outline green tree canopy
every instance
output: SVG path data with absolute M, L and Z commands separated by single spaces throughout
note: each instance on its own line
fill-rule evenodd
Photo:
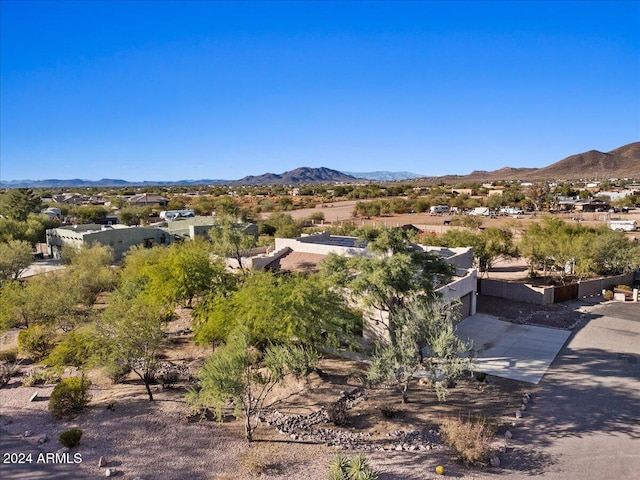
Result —
M 281 275 L 266 271 L 252 271 L 244 277 L 237 290 L 226 295 L 214 294 L 197 306 L 194 315 L 196 320 L 195 335 L 196 342 L 202 345 L 226 342 L 233 331 L 239 326 L 246 328 L 250 343 L 261 348 L 269 344 L 296 344 L 312 346 L 326 343 L 337 345 L 341 335 L 348 336 L 361 329 L 361 317 L 349 308 L 344 297 L 316 276 L 304 276 L 295 274 Z
M 7 218 L 0 218 L 0 242 L 7 242 L 11 240 L 21 240 L 29 242 L 32 245 L 46 240 L 45 235 L 46 229 L 58 227 L 57 221 L 49 219 L 49 217 L 45 215 L 30 213 L 24 221 L 20 221 Z
M 301 235 L 303 228 L 303 223 L 294 220 L 291 215 L 280 212 L 276 212 L 271 214 L 267 219 L 263 221 L 261 228 L 262 231 L 267 231 L 272 232 L 276 237 L 283 238 L 294 238 Z
M 532 275 L 540 266 L 546 274 L 548 269 L 559 273 L 563 280 L 570 266 L 576 273 L 583 276 L 620 274 L 637 267 L 640 257 L 638 244 L 625 237 L 622 232 L 615 232 L 605 227 L 596 228 L 586 227 L 582 224 L 568 223 L 553 217 L 543 217 L 540 222 L 532 223 L 523 233 L 520 244 L 520 249 L 529 262 Z
M 69 284 L 69 288 L 73 290 L 78 301 L 86 307 L 92 307 L 100 293 L 110 291 L 115 283 L 115 275 L 111 265 L 114 259 L 112 249 L 99 243 L 77 249 L 70 247 L 64 247 L 62 256 L 69 265 L 63 274 Z
M 482 230 L 474 231 L 467 229 L 452 229 L 444 233 L 441 237 L 441 241 L 445 246 L 452 247 L 461 247 L 470 246 L 473 248 L 476 264 L 480 272 L 487 272 L 498 258 L 511 258 L 516 257 L 520 254 L 513 240 L 513 233 L 509 230 L 492 227 Z
M 157 298 L 168 304 L 180 304 L 191 307 L 193 299 L 206 293 L 213 289 L 227 289 L 232 282 L 231 276 L 225 270 L 224 264 L 219 260 L 211 260 L 209 253 L 209 244 L 203 240 L 195 240 L 190 242 L 172 244 L 168 248 L 160 247 L 149 249 L 134 246 L 127 254 L 120 276 L 122 285 L 129 285 L 141 294 Z
M 22 188 L 8 190 L 0 196 L 0 214 L 9 219 L 17 221 L 26 221 L 30 213 L 36 213 L 40 211 L 42 204 L 40 197 L 35 194 L 32 189 Z
M 379 347 L 373 358 L 368 375 L 369 381 L 374 384 L 388 383 L 397 384 L 401 389 L 404 403 L 408 401 L 408 390 L 409 384 L 418 370 L 426 370 L 438 396 L 441 401 L 445 400 L 448 384 L 472 369 L 472 347 L 457 336 L 454 325 L 459 315 L 457 305 L 438 300 L 421 300 L 410 304 L 396 316 L 396 333 L 391 342 Z M 427 356 L 423 358 L 421 349 L 427 350 Z
M 0 243 L 0 283 L 7 280 L 17 280 L 22 272 L 27 269 L 33 260 L 32 247 L 28 242 L 21 240 L 11 240 L 6 243 Z
M 216 218 L 213 226 L 209 232 L 209 236 L 211 240 L 213 253 L 224 258 L 232 258 L 236 260 L 240 269 L 243 270 L 242 258 L 248 256 L 250 250 L 256 246 L 256 235 L 246 231 L 248 225 L 239 223 L 235 217 L 224 216 Z
M 62 328 L 66 330 L 73 328 L 78 320 L 78 296 L 63 274 L 52 272 L 50 273 L 36 275 L 25 282 L 11 281 L 3 283 L 0 293 L 0 317 L 4 329 L 22 325 L 26 327 L 40 323 Z
M 143 382 L 150 401 L 154 401 L 150 385 L 154 379 L 154 375 L 158 365 L 159 355 L 165 342 L 163 326 L 169 318 L 166 307 L 159 301 L 149 296 L 140 295 L 133 288 L 123 288 L 115 291 L 109 295 L 108 305 L 96 323 L 96 354 L 99 355 L 104 365 L 112 365 L 130 368 Z
M 321 273 L 335 285 L 347 288 L 350 292 L 362 301 L 365 306 L 374 308 L 387 313 L 389 317 L 387 328 L 391 337 L 395 332 L 394 317 L 406 307 L 411 300 L 422 298 L 433 298 L 435 290 L 449 281 L 454 271 L 453 267 L 437 254 L 419 251 L 398 251 L 390 255 L 366 257 L 343 257 L 330 253 L 321 265 Z M 372 249 L 384 249 L 388 243 L 386 239 Z
M 314 351 L 294 346 L 272 345 L 266 348 L 264 354 L 251 347 L 250 334 L 241 326 L 230 337 L 228 342 L 208 357 L 199 375 L 200 381 L 200 390 L 189 392 L 187 400 L 197 408 L 213 408 L 217 418 L 222 420 L 225 407 L 232 406 L 236 418 L 244 417 L 246 440 L 253 441 L 253 433 L 260 421 L 260 415 L 263 410 L 269 392 L 277 385 L 283 382 L 288 374 L 298 377 L 308 374 L 316 366 L 318 358 Z

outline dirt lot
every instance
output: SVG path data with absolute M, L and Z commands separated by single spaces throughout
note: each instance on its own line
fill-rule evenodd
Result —
M 425 231 L 440 234 L 445 232 L 451 227 L 444 222 L 454 217 L 450 215 L 432 215 L 425 213 L 406 214 L 368 219 L 354 218 L 352 214 L 357 201 L 350 200 L 323 204 L 312 208 L 295 210 L 288 212 L 293 218 L 306 218 L 314 213 L 321 212 L 325 215 L 325 222 L 333 224 L 350 221 L 360 225 L 377 225 L 384 224 L 388 226 L 397 226 L 407 224 L 412 224 Z M 553 214 L 569 222 L 577 221 L 587 226 L 599 226 L 606 225 L 611 218 L 617 218 L 640 221 L 640 209 L 636 209 L 627 214 L 589 213 L 565 213 Z M 502 216 L 494 218 L 482 217 L 484 227 L 502 227 L 506 225 L 516 225 L 525 226 L 533 221 L 539 221 L 540 215 L 528 213 L 524 215 L 510 216 Z M 640 231 L 626 234 L 631 238 L 640 238 Z M 266 213 L 262 215 L 265 219 L 270 214 Z

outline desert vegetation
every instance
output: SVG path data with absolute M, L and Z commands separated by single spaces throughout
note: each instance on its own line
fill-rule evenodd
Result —
M 390 444 L 375 433 L 378 424 L 395 426 L 386 433 L 400 439 L 400 450 L 448 445 L 464 463 L 486 465 L 491 451 L 490 443 L 513 392 L 521 393 L 518 386 L 495 383 L 471 375 L 472 349 L 455 335 L 456 307 L 440 301 L 434 291 L 449 280 L 455 271 L 438 256 L 411 248 L 420 234 L 397 228 L 362 226 L 347 223 L 327 226 L 333 233 L 358 236 L 372 255 L 349 258 L 329 255 L 317 273 L 307 274 L 244 270 L 241 259 L 250 249 L 274 236 L 294 236 L 313 229 L 309 221 L 324 221 L 324 216 L 297 220 L 285 213 L 298 205 L 283 190 L 250 208 L 251 195 L 241 201 L 220 191 L 208 198 L 173 198 L 175 208 L 191 206 L 207 213 L 218 212 L 217 221 L 208 238 L 161 247 L 131 249 L 121 263 L 114 265 L 111 249 L 98 245 L 63 252 L 65 269 L 23 280 L 19 276 L 31 261 L 32 247 L 41 238 L 48 220 L 37 215 L 41 205 L 32 191 L 2 197 L 0 282 L 0 330 L 17 332 L 16 348 L 2 357 L 0 386 L 19 380 L 23 386 L 52 385 L 48 406 L 52 419 L 81 418 L 93 407 L 94 380 L 112 390 L 131 385 L 151 404 L 168 395 L 184 404 L 185 417 L 237 424 L 246 440 L 273 439 L 274 430 L 295 439 L 368 450 L 386 449 Z M 473 246 L 478 270 L 487 273 L 498 259 L 523 256 L 529 260 L 530 276 L 554 274 L 562 281 L 575 277 L 622 272 L 639 266 L 639 246 L 622 233 L 543 216 L 525 226 L 515 222 L 487 229 L 479 218 L 460 216 L 444 233 L 428 238 L 433 244 L 451 247 Z M 450 197 L 442 187 L 429 187 L 430 200 L 411 187 L 382 188 L 372 186 L 335 188 L 330 198 L 374 198 L 393 195 L 390 212 L 425 211 L 431 203 L 467 205 Z M 385 313 L 388 342 L 370 346 L 362 343 L 363 316 L 371 309 Z M 363 457 L 339 457 L 330 464 L 334 478 L 352 478 L 350 471 L 377 478 Z M 271 214 L 260 221 L 259 241 L 235 227 L 237 217 L 252 218 L 265 207 Z M 527 193 L 507 186 L 506 203 L 526 206 Z M 167 360 L 178 347 L 199 352 L 188 362 Z M 68 209 L 67 214 L 92 222 L 98 209 Z M 428 432 L 412 430 L 411 415 L 426 419 Z M 328 191 L 315 186 L 299 196 L 328 198 Z M 341 360 L 334 355 L 343 351 L 371 363 Z M 225 267 L 223 259 L 232 258 L 240 267 L 233 273 Z M 180 316 L 181 326 L 179 340 L 173 328 Z M 490 409 L 481 400 L 491 390 Z M 379 215 L 357 207 L 357 215 Z M 131 218 L 148 218 L 148 211 L 135 213 Z M 547 205 L 540 192 L 536 205 Z M 443 415 L 457 420 L 436 420 Z

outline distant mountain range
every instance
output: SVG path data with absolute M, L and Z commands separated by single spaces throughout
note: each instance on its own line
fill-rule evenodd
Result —
M 280 184 L 292 184 L 322 182 L 353 182 L 357 180 L 356 177 L 334 170 L 323 167 L 319 168 L 301 167 L 296 169 L 279 174 L 267 173 L 257 176 L 247 176 L 235 182 L 240 184 L 249 185 Z
M 47 179 L 43 180 L 26 180 L 0 181 L 0 187 L 7 188 L 21 188 L 25 187 L 32 188 L 51 188 L 74 187 L 127 187 L 150 186 L 177 186 L 200 185 L 223 184 L 234 183 L 230 180 L 209 179 L 193 180 L 165 181 L 147 181 L 133 182 L 117 179 L 85 180 L 87 179 L 68 179 L 64 180 L 56 179 Z
M 640 142 L 634 142 L 606 153 L 594 150 L 570 156 L 544 168 L 515 168 L 507 167 L 492 171 L 475 171 L 465 176 L 455 175 L 428 178 L 429 181 L 453 183 L 506 180 L 520 180 L 524 181 L 543 180 L 565 180 L 627 178 L 640 179 Z M 196 180 L 131 182 L 117 179 L 87 180 L 78 179 L 64 180 L 53 179 L 43 180 L 30 180 L 0 181 L 0 187 L 7 188 L 29 187 L 34 188 L 87 187 L 100 187 L 169 186 L 177 186 L 223 184 L 259 185 L 274 184 L 298 184 L 320 182 L 330 183 L 339 182 L 348 183 L 364 179 L 380 181 L 408 180 L 418 178 L 427 179 L 411 172 L 342 172 L 323 167 L 319 168 L 301 167 L 281 174 L 267 173 L 256 176 L 247 176 L 239 180 L 204 179 Z
M 520 180 L 524 181 L 545 180 L 551 181 L 558 180 L 603 180 L 613 178 L 631 178 L 640 179 L 640 142 L 634 142 L 605 153 L 595 150 L 569 156 L 544 168 L 516 168 L 506 167 L 493 171 L 475 171 L 465 176 L 450 176 L 436 177 L 437 181 L 447 183 L 510 180 Z

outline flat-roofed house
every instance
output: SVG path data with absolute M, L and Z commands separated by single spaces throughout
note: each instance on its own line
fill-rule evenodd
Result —
M 50 256 L 54 258 L 61 258 L 62 248 L 68 246 L 79 248 L 96 244 L 108 246 L 113 250 L 115 261 L 122 259 L 127 251 L 134 245 L 141 245 L 148 248 L 158 245 L 168 245 L 173 243 L 173 236 L 167 231 L 154 227 L 147 227 L 116 225 L 82 224 L 83 225 L 64 226 L 46 230 L 46 241 Z

